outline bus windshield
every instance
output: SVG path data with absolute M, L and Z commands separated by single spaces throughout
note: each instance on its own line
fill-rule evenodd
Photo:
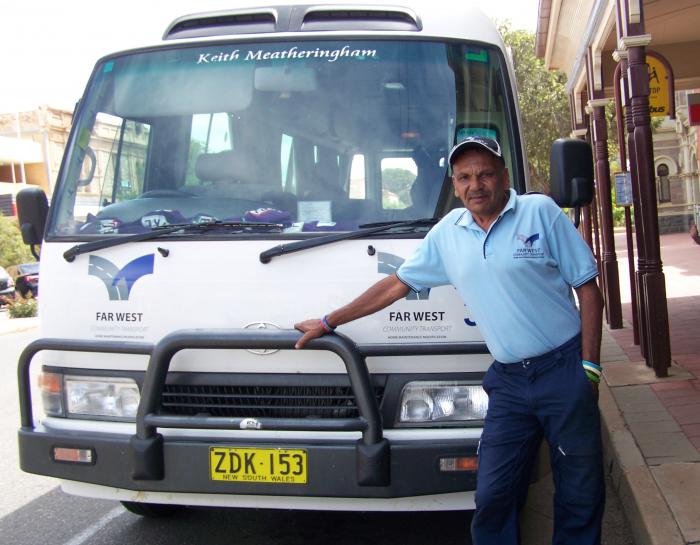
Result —
M 53 205 L 49 236 L 68 237 L 137 233 L 172 224 L 220 222 L 274 223 L 282 226 L 277 235 L 356 230 L 362 224 L 439 216 L 456 204 L 449 186 L 447 155 L 454 142 L 473 133 L 499 138 L 513 179 L 521 177 L 516 141 L 515 110 L 502 55 L 497 48 L 462 42 L 347 40 L 187 45 L 112 56 L 99 62 L 83 99 Z

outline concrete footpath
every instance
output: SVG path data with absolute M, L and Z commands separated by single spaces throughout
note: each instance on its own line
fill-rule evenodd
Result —
M 700 249 L 685 232 L 661 236 L 661 249 L 667 292 L 672 364 L 667 378 L 659 379 L 646 364 L 633 338 L 626 246 L 621 237 L 616 237 L 625 322 L 623 329 L 605 331 L 603 346 L 604 383 L 601 388 L 600 405 L 603 420 L 607 467 L 628 519 L 637 545 L 674 545 L 700 543 L 700 338 Z

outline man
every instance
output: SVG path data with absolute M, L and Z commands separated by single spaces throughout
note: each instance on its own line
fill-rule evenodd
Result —
M 430 231 L 417 251 L 391 276 L 381 280 L 349 304 L 319 319 L 302 321 L 294 327 L 305 333 L 297 343 L 299 349 L 311 339 L 333 331 L 337 326 L 378 311 L 413 291 L 451 283 L 458 290 L 477 322 L 495 361 L 484 376 L 483 386 L 490 400 L 480 445 L 472 534 L 474 545 L 516 545 L 519 541 L 518 513 L 525 501 L 532 463 L 543 435 L 549 441 L 555 486 L 553 543 L 557 545 L 599 544 L 604 501 L 604 492 L 597 391 L 603 301 L 595 281 L 597 274 L 595 259 L 569 220 L 549 197 L 538 195 L 517 196 L 509 187 L 509 177 L 498 141 L 474 135 L 457 144 L 448 156 L 455 194 L 466 208 L 451 211 Z M 575 308 L 571 288 L 575 288 L 581 312 Z

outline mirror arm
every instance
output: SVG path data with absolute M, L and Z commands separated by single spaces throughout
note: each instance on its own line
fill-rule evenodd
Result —
M 575 228 L 578 229 L 580 223 L 581 213 L 581 205 L 576 205 L 574 211 L 575 209 L 574 224 Z
M 38 251 L 37 250 L 37 245 L 33 244 L 30 245 L 30 250 L 32 254 L 37 261 L 40 261 L 40 256 Z

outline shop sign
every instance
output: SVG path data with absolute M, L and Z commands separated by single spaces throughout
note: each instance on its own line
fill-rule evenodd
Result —
M 646 60 L 648 66 L 649 76 L 649 90 L 650 88 L 649 101 L 650 115 L 653 117 L 657 116 L 662 117 L 668 116 L 670 112 L 670 84 L 668 71 L 664 63 L 655 56 L 647 55 Z

